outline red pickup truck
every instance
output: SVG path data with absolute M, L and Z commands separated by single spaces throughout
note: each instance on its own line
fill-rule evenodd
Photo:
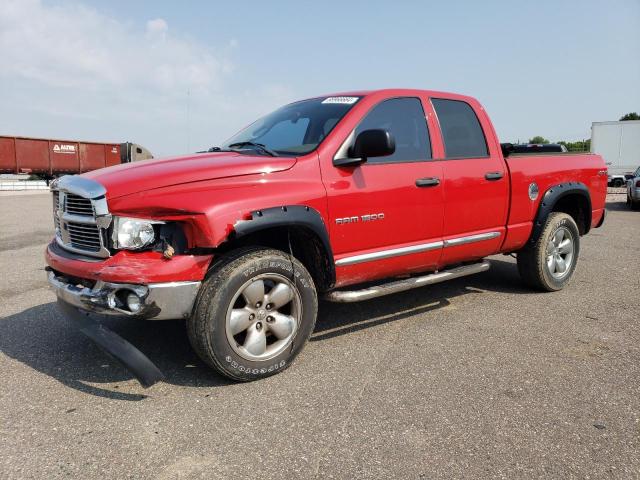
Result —
M 252 123 L 222 145 L 203 153 L 109 167 L 77 176 L 64 176 L 53 183 L 55 237 L 46 250 L 49 280 L 65 310 L 137 317 L 152 320 L 185 318 L 192 347 L 205 362 L 227 376 L 245 382 L 277 373 L 290 365 L 314 329 L 319 294 L 332 301 L 350 303 L 488 270 L 487 255 L 516 253 L 522 281 L 538 290 L 561 290 L 571 278 L 577 265 L 581 237 L 604 222 L 607 170 L 601 156 L 590 154 L 515 155 L 499 143 L 487 113 L 475 99 L 457 94 L 418 90 L 391 89 L 321 96 L 289 104 Z

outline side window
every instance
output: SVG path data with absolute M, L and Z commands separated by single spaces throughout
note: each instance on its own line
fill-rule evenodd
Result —
M 361 122 L 355 130 L 355 137 L 364 130 L 375 129 L 386 129 L 395 137 L 396 149 L 392 155 L 367 159 L 369 163 L 379 163 L 424 160 L 431 158 L 431 146 L 424 112 L 420 100 L 416 98 L 396 98 L 384 101 L 373 108 Z
M 477 117 L 470 105 L 462 101 L 439 99 L 432 99 L 432 103 L 439 121 L 445 148 L 445 154 L 447 158 L 465 158 L 484 157 L 489 156 L 485 137 Z

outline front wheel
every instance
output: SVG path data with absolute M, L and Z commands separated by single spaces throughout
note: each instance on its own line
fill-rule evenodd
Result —
M 270 376 L 287 368 L 302 349 L 314 328 L 317 312 L 317 295 L 311 275 L 298 260 L 278 250 L 258 248 L 250 248 L 233 252 L 213 267 L 200 292 L 192 315 L 188 321 L 188 333 L 191 344 L 203 361 L 227 377 L 241 381 L 250 381 Z
M 572 217 L 567 214 L 559 212 L 554 212 L 549 215 L 539 239 L 533 245 L 529 245 L 519 252 L 517 256 L 518 269 L 521 277 L 527 285 L 545 291 L 558 291 L 565 287 L 569 282 L 575 270 L 578 258 L 580 246 L 580 239 L 578 227 Z

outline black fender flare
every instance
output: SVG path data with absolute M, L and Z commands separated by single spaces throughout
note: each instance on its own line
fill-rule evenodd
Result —
M 320 240 L 325 250 L 328 261 L 327 260 L 328 276 L 332 286 L 335 282 L 335 264 L 328 231 L 322 216 L 318 211 L 311 207 L 303 205 L 293 205 L 287 206 L 275 207 L 251 211 L 251 219 L 238 221 L 234 226 L 234 233 L 236 238 L 240 238 L 246 235 L 268 229 L 278 227 L 301 227 L 306 228 L 313 232 Z
M 533 244 L 538 240 L 542 232 L 546 220 L 560 199 L 569 195 L 577 194 L 585 198 L 588 206 L 585 216 L 585 227 L 584 234 L 588 233 L 591 227 L 592 205 L 589 190 L 587 186 L 580 182 L 567 182 L 551 186 L 544 194 L 538 208 L 529 242 Z

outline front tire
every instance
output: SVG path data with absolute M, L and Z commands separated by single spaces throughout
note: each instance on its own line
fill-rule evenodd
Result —
M 520 251 L 517 256 L 518 269 L 521 277 L 526 284 L 534 288 L 545 291 L 557 291 L 563 289 L 569 282 L 572 277 L 576 267 L 580 248 L 580 237 L 578 228 L 572 217 L 567 214 L 559 212 L 553 212 L 548 217 L 540 237 L 533 245 L 529 245 Z
M 188 319 L 187 326 L 190 341 L 195 351 L 203 361 L 224 375 L 237 381 L 251 381 L 270 376 L 287 368 L 299 353 L 313 331 L 317 314 L 317 295 L 313 281 L 307 269 L 296 259 L 278 250 L 251 247 L 233 252 L 220 260 L 211 270 L 200 291 L 192 316 Z

